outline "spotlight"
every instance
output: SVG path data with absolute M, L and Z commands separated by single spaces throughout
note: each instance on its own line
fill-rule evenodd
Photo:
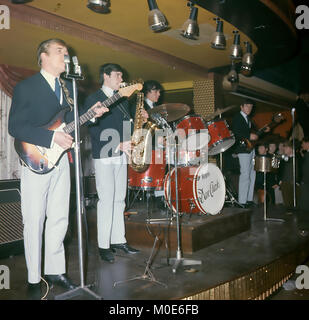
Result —
M 243 57 L 242 60 L 241 73 L 245 76 L 250 76 L 252 71 L 253 61 L 252 47 L 250 43 L 246 41 L 245 43 L 246 47 L 246 52 Z
M 160 32 L 168 29 L 168 23 L 163 13 L 159 10 L 155 0 L 148 0 L 148 4 L 150 11 L 148 15 L 148 24 L 151 30 L 155 32 Z
M 219 18 L 215 18 L 217 24 L 216 31 L 212 36 L 211 45 L 212 48 L 221 50 L 225 49 L 226 45 L 226 41 L 225 37 L 223 33 L 223 20 L 222 22 Z
M 227 76 L 228 81 L 230 81 L 232 83 L 238 83 L 239 81 L 238 72 L 237 74 L 235 62 L 232 59 L 231 69 Z
M 186 38 L 190 39 L 195 40 L 198 38 L 199 34 L 199 27 L 197 23 L 197 20 L 198 8 L 194 7 L 191 7 L 190 15 L 189 18 L 184 24 L 182 28 L 181 35 Z
M 33 1 L 31 0 L 12 0 L 10 1 L 14 4 L 22 4 Z
M 242 56 L 242 49 L 240 45 L 240 36 L 237 30 L 235 30 L 233 31 L 234 35 L 234 39 L 233 44 L 231 47 L 230 54 L 230 58 L 233 60 L 240 60 Z
M 91 10 L 97 13 L 104 14 L 109 13 L 110 11 L 109 6 L 110 8 L 110 0 L 88 0 L 88 4 L 87 7 Z

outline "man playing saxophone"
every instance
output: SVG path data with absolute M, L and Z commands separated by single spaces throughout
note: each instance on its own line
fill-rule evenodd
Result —
M 92 155 L 94 163 L 96 182 L 96 187 L 98 195 L 97 214 L 97 233 L 99 252 L 101 259 L 113 263 L 114 259 L 113 253 L 117 250 L 121 250 L 128 254 L 134 254 L 140 251 L 128 246 L 125 236 L 124 212 L 127 183 L 127 156 L 130 155 L 132 148 L 131 137 L 132 123 L 133 123 L 129 109 L 128 99 L 122 98 L 111 105 L 109 114 L 100 118 L 94 123 L 89 126 L 92 146 Z M 122 82 L 123 70 L 118 64 L 110 63 L 106 63 L 100 69 L 100 75 L 102 82 L 102 87 L 86 99 L 85 108 L 89 106 L 93 105 L 92 101 L 99 101 L 103 102 L 114 95 L 119 89 Z M 146 112 L 143 113 L 146 122 Z

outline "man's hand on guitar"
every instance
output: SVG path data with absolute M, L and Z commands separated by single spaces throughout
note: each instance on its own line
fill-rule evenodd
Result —
M 258 135 L 253 133 L 251 133 L 250 136 L 250 140 L 252 141 L 256 141 L 258 139 Z
M 54 143 L 56 143 L 61 147 L 66 150 L 67 149 L 71 148 L 73 143 L 73 137 L 70 135 L 64 132 L 58 131 L 57 130 L 54 134 Z
M 109 111 L 109 109 L 105 107 L 102 107 L 101 101 L 100 103 L 99 101 L 90 108 L 96 113 L 95 118 L 100 117 L 105 113 Z

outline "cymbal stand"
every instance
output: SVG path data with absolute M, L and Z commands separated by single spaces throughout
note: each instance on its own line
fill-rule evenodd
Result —
M 144 275 L 133 277 L 133 278 L 121 281 L 118 281 L 114 283 L 114 287 L 118 286 L 117 285 L 131 281 L 138 280 L 147 280 L 151 282 L 154 282 L 165 287 L 167 287 L 167 285 L 161 282 L 156 280 L 153 274 L 150 269 L 154 255 L 155 249 L 157 242 L 159 239 L 157 235 L 156 234 L 155 239 L 153 245 L 152 250 L 148 259 L 145 270 L 143 274 Z
M 181 246 L 180 225 L 179 213 L 178 202 L 178 175 L 177 171 L 178 171 L 177 165 L 178 157 L 178 138 L 176 134 L 175 139 L 175 169 L 174 167 L 175 173 L 175 187 L 176 209 L 176 217 L 177 239 L 177 245 L 176 258 L 171 258 L 168 260 L 169 264 L 174 263 L 173 267 L 172 268 L 173 273 L 176 273 L 178 266 L 181 264 L 185 266 L 188 265 L 198 265 L 203 263 L 199 260 L 195 260 L 185 259 L 182 256 Z

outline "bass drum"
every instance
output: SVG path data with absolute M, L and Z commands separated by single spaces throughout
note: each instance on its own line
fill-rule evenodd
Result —
M 179 213 L 201 213 L 213 215 L 219 214 L 224 205 L 226 191 L 224 178 L 219 168 L 210 162 L 197 167 L 182 167 L 177 169 L 178 195 L 178 207 Z M 171 179 L 169 173 L 165 176 L 164 183 L 164 194 L 166 202 L 169 208 L 176 212 L 175 175 L 175 167 L 171 172 Z M 170 193 L 172 197 L 168 197 Z

